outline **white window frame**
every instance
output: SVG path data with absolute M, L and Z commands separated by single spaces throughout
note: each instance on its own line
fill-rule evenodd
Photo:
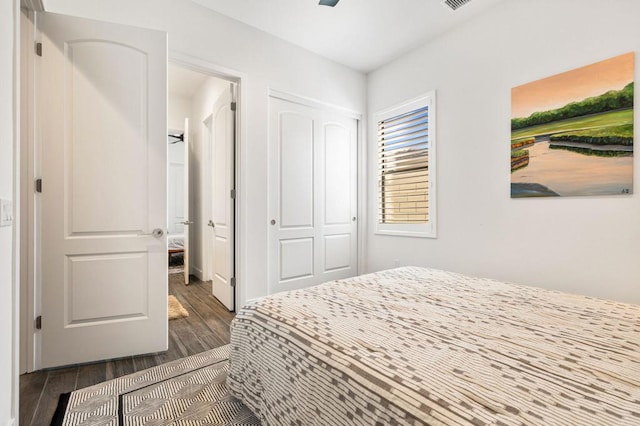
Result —
M 421 96 L 376 113 L 374 123 L 376 130 L 379 122 L 427 106 L 429 110 L 429 119 L 427 127 L 429 136 L 429 145 L 428 168 L 429 177 L 428 190 L 428 222 L 423 224 L 387 224 L 379 222 L 379 207 L 382 203 L 381 176 L 378 166 L 379 155 L 375 154 L 376 185 L 375 226 L 375 234 L 409 237 L 437 238 L 437 211 L 436 180 L 436 92 L 431 91 Z M 376 154 L 378 145 L 377 131 L 374 131 L 375 142 Z

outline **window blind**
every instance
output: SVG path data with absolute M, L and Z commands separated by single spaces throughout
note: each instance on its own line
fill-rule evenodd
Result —
M 379 224 L 424 224 L 429 222 L 429 107 L 425 106 L 408 112 L 378 121 L 378 156 L 379 178 L 379 201 L 378 210 Z

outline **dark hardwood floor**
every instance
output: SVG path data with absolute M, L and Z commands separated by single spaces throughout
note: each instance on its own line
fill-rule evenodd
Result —
M 211 294 L 211 284 L 200 281 L 193 277 L 189 286 L 183 284 L 181 274 L 169 275 L 169 294 L 174 294 L 191 315 L 186 318 L 169 321 L 169 348 L 167 352 L 125 358 L 103 362 L 58 369 L 47 370 L 21 375 L 20 380 L 20 415 L 19 424 L 23 426 L 34 425 L 49 425 L 61 394 L 85 387 L 217 347 L 229 343 L 229 325 L 234 316 L 216 299 Z

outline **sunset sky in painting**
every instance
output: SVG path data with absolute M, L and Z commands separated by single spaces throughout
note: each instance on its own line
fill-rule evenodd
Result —
M 511 110 L 512 118 L 529 117 L 533 112 L 544 111 L 559 108 L 573 101 L 579 101 L 585 98 L 602 94 L 610 90 L 618 90 L 634 80 L 634 52 L 625 54 L 590 65 L 516 87 L 512 89 L 512 105 Z

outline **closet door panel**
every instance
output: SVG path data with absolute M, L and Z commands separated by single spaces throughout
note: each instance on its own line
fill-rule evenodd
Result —
M 320 183 L 314 174 L 318 157 L 318 116 L 313 109 L 279 99 L 270 98 L 270 161 L 269 184 L 270 218 L 268 222 L 270 236 L 269 247 L 269 277 L 271 292 L 305 287 L 314 282 L 319 258 L 318 208 L 314 195 Z
M 324 168 L 325 172 L 324 221 L 325 225 L 349 224 L 351 220 L 351 192 L 350 177 L 353 158 L 351 158 L 351 140 L 348 128 L 335 123 L 324 125 Z
M 323 268 L 317 279 L 322 282 L 353 276 L 357 274 L 357 123 L 354 119 L 329 111 L 323 111 L 323 118 L 322 137 L 324 148 L 324 185 L 323 197 L 320 201 L 324 207 L 324 218 L 321 230 L 322 240 L 324 244 L 322 264 Z
M 296 112 L 285 111 L 280 114 L 279 121 L 280 132 L 279 136 L 280 170 L 280 222 L 282 228 L 314 227 L 314 207 L 313 198 L 314 176 L 314 117 Z
M 351 267 L 351 251 L 352 245 L 351 241 L 352 237 L 349 233 L 343 234 L 325 236 L 324 253 L 325 258 L 324 267 L 324 273 L 347 269 Z
M 312 277 L 314 270 L 314 238 L 297 238 L 299 239 L 280 240 L 280 281 Z

